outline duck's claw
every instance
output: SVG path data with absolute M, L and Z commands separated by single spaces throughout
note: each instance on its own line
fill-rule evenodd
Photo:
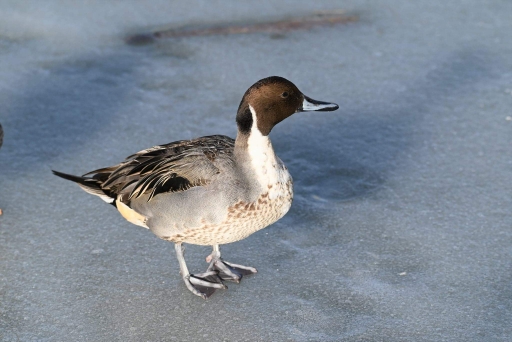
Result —
M 257 273 L 257 271 L 255 268 L 241 265 L 227 262 L 219 258 L 219 259 L 212 261 L 211 268 L 218 271 L 218 276 L 223 280 L 234 281 L 232 282 L 239 283 L 244 275 L 249 275 Z
M 205 299 L 209 298 L 217 289 L 227 289 L 227 286 L 223 284 L 222 280 L 219 276 L 219 272 L 215 270 L 209 271 L 199 274 L 191 274 L 183 277 L 185 284 L 190 291 L 196 295 L 201 297 Z

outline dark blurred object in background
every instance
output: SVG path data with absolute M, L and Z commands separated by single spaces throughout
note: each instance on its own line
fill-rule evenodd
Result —
M 1 124 L 0 125 L 0 147 L 2 146 L 4 133 L 3 134 L 3 130 Z M 0 215 L 2 215 L 2 209 L 0 209 Z

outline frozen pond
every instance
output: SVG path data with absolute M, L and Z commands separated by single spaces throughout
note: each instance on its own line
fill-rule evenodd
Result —
M 66 1 L 5 1 L 0 1 L 0 122 L 6 132 L 0 154 L 0 329 L 0 341 L 511 341 L 512 329 L 512 2 L 496 0 L 480 1 L 263 1 L 114 2 L 90 1 L 70 6 Z M 240 242 L 222 247 L 225 259 L 258 268 L 259 273 L 218 292 L 206 302 L 188 292 L 180 278 L 173 245 L 122 219 L 114 209 L 51 173 L 51 169 L 77 174 L 117 163 L 130 154 L 153 145 L 211 134 L 236 135 L 235 113 L 244 91 L 256 81 L 271 74 L 286 77 L 312 98 L 339 103 L 338 112 L 297 114 L 276 127 L 271 135 L 275 150 L 294 176 L 296 196 L 291 210 L 284 219 Z M 170 26 L 273 20 L 339 8 L 359 17 L 358 22 L 273 34 L 221 35 L 163 39 L 139 47 L 123 43 L 125 35 Z M 186 258 L 192 272 L 204 271 L 210 248 L 188 245 Z

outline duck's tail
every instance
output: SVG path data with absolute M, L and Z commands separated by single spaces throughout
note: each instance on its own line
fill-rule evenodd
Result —
M 102 182 L 98 179 L 87 177 L 82 177 L 68 174 L 52 170 L 53 174 L 64 179 L 77 183 L 83 190 L 90 194 L 98 196 L 104 201 L 111 204 L 115 205 L 115 198 L 111 197 L 108 193 L 103 190 L 101 186 Z

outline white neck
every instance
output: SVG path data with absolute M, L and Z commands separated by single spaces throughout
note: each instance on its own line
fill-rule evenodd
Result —
M 278 180 L 278 176 L 276 170 L 276 165 L 281 163 L 275 154 L 270 140 L 268 136 L 263 136 L 257 127 L 257 119 L 255 111 L 253 107 L 249 105 L 249 108 L 252 114 L 253 124 L 247 142 L 247 149 L 255 175 L 262 186 L 276 183 Z

